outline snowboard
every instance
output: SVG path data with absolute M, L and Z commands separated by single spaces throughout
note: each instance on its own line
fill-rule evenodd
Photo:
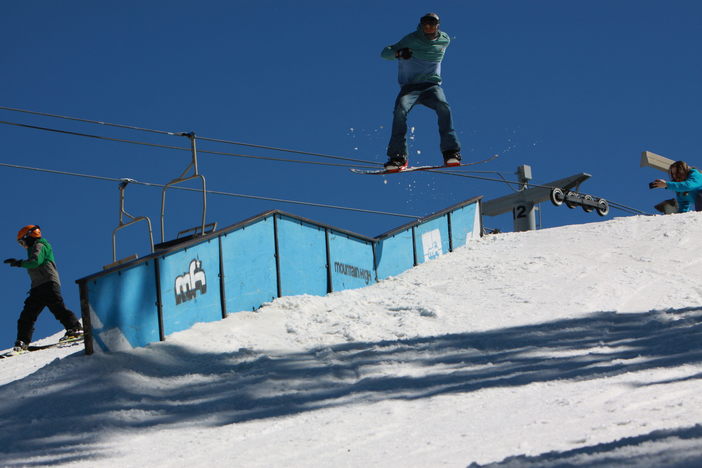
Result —
M 60 348 L 69 347 L 83 343 L 85 337 L 81 336 L 58 341 L 58 342 L 45 345 L 32 345 L 28 346 L 27 350 L 17 351 L 12 350 L 3 354 L 0 354 L 0 359 L 2 359 L 17 356 L 31 352 L 43 350 L 53 348 Z
M 370 169 L 370 170 L 354 168 L 350 169 L 352 173 L 371 175 L 378 175 L 402 173 L 421 171 L 444 169 L 448 169 L 464 167 L 488 162 L 498 157 L 500 155 L 496 154 L 483 160 L 455 165 L 437 165 L 415 166 L 409 166 L 399 169 Z

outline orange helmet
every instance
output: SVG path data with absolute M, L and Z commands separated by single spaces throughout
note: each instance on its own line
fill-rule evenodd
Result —
M 17 241 L 21 244 L 23 244 L 25 240 L 31 237 L 37 239 L 41 238 L 41 233 L 39 225 L 27 225 L 20 229 L 17 235 Z

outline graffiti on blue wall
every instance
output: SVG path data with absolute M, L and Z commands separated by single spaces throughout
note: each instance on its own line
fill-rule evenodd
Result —
M 194 299 L 198 291 L 204 295 L 207 291 L 206 273 L 202 268 L 202 262 L 197 259 L 193 259 L 190 263 L 188 271 L 181 275 L 176 277 L 174 287 L 176 305 Z

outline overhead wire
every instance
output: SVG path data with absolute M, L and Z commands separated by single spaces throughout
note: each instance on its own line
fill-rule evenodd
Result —
M 468 174 L 472 173 L 479 174 L 495 174 L 500 177 L 500 178 L 511 191 L 518 192 L 521 190 L 520 189 L 516 189 L 512 187 L 513 182 L 509 181 L 501 172 L 497 171 L 481 171 L 469 170 L 467 171 L 455 171 L 464 174 Z
M 75 136 L 79 136 L 101 140 L 119 142 L 161 148 L 178 150 L 191 151 L 190 148 L 158 144 L 117 138 L 72 131 L 39 126 L 8 121 L 0 120 L 0 124 L 44 131 Z
M 176 132 L 153 129 L 124 124 L 120 124 L 88 119 L 28 110 L 3 106 L 0 106 L 0 110 L 23 113 L 86 123 L 96 124 L 100 125 L 145 132 L 175 136 L 188 136 L 188 132 Z M 207 141 L 275 151 L 292 153 L 311 156 L 368 164 L 379 165 L 383 163 L 320 153 L 309 152 L 291 149 L 240 142 L 194 135 L 195 140 Z
M 454 171 L 432 170 L 426 171 L 427 172 L 433 172 L 448 175 L 486 181 L 499 182 L 515 185 L 524 186 L 527 188 L 543 188 L 551 190 L 558 187 L 546 185 L 532 184 L 526 184 L 522 182 L 512 181 L 501 179 L 497 179 L 479 176 L 470 175 L 466 172 Z M 648 215 L 649 213 L 615 202 L 608 200 L 606 201 L 611 207 L 632 213 L 633 214 L 637 214 Z
M 261 145 L 214 138 L 204 137 L 183 132 L 175 132 L 81 118 L 8 107 L 0 105 L 0 110 L 10 111 L 93 124 L 166 135 L 177 136 L 191 136 L 197 140 L 236 145 L 282 152 L 360 163 L 377 166 L 383 163 L 327 154 L 301 151 L 292 149 Z M 191 148 L 182 147 L 137 141 L 51 128 L 14 122 L 0 121 L 0 124 L 9 125 L 71 135 L 116 142 L 183 151 L 191 151 Z M 322 162 L 268 157 L 206 150 L 198 149 L 198 153 L 272 161 L 338 167 L 362 167 L 357 164 L 324 163 Z M 521 182 L 508 181 L 501 173 L 493 171 L 484 171 L 484 173 L 496 173 L 501 179 L 470 175 L 466 172 L 480 173 L 482 171 L 454 171 L 430 170 L 428 172 L 502 183 L 522 186 L 526 185 Z M 609 205 L 615 208 L 635 214 L 649 214 L 640 210 L 608 200 Z M 527 183 L 526 187 L 538 187 L 552 189 L 556 187 Z
M 211 190 L 206 190 L 206 193 L 216 195 L 276 202 L 341 210 L 348 211 L 417 219 L 421 219 L 422 216 L 373 210 L 310 202 L 278 198 L 268 197 Z M 125 179 L 64 171 L 13 164 L 0 162 L 0 167 L 4 167 L 39 172 L 69 176 L 112 182 L 123 182 Z M 150 182 L 144 182 L 132 179 L 129 179 L 131 183 L 151 187 L 163 188 L 167 185 Z M 172 189 L 197 192 L 203 192 L 200 189 L 180 186 L 168 186 Z
M 318 153 L 308 152 L 297 150 L 268 146 L 245 143 L 205 137 L 195 136 L 197 140 L 244 146 L 253 148 L 270 150 L 274 151 L 294 153 L 298 154 L 346 161 L 377 165 L 382 165 L 383 163 L 339 156 Z
M 191 148 L 159 144 L 127 139 L 117 138 L 53 128 L 0 120 L 0 124 L 57 133 L 108 141 L 118 142 L 158 148 L 191 152 Z M 360 167 L 356 164 L 324 163 L 325 162 L 289 159 L 224 152 L 198 149 L 198 153 L 243 158 L 293 163 L 337 167 Z
M 0 106 L 0 109 L 9 111 L 29 114 L 55 118 L 86 123 L 97 124 L 119 128 L 142 131 L 151 133 L 164 134 L 178 136 L 183 136 L 183 133 L 179 132 L 172 132 L 152 129 L 129 125 L 112 123 L 88 119 L 41 112 L 3 106 Z

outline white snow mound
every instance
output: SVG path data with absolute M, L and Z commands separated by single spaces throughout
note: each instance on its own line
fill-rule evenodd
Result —
M 562 466 L 702 466 L 702 231 L 702 214 L 692 214 L 628 218 L 540 231 L 489 236 L 431 262 L 370 287 L 318 297 L 300 296 L 277 299 L 255 312 L 244 312 L 167 337 L 167 341 L 129 352 L 87 357 L 71 348 L 40 351 L 0 360 L 0 415 L 4 429 L 0 434 L 0 466 L 162 467 L 197 466 L 296 467 Z

